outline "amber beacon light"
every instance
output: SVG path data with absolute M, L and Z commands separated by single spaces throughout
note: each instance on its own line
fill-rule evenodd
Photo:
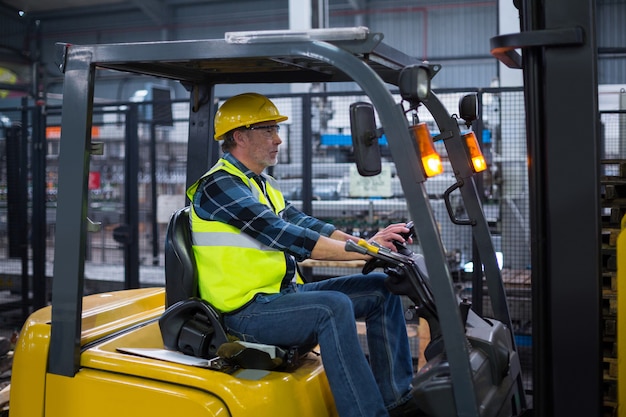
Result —
M 414 137 L 418 144 L 423 168 L 426 177 L 431 177 L 443 173 L 443 166 L 440 155 L 437 152 L 434 147 L 433 140 L 426 123 L 419 123 L 411 127 Z
M 487 164 L 481 150 L 477 139 L 474 132 L 468 132 L 463 135 L 463 140 L 467 151 L 470 158 L 472 168 L 476 174 L 483 171 L 487 169 Z

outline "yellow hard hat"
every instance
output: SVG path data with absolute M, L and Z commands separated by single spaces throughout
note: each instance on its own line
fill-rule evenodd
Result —
M 271 121 L 281 122 L 287 120 L 288 117 L 280 114 L 273 102 L 263 95 L 255 93 L 245 93 L 230 98 L 220 107 L 215 116 L 214 120 L 215 140 L 222 140 L 224 134 L 234 129 L 242 127 L 248 127 L 254 124 L 262 122 Z

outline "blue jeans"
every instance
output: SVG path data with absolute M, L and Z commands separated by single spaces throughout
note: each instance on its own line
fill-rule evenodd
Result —
M 387 410 L 406 402 L 410 397 L 411 383 L 413 375 L 412 362 L 401 299 L 387 290 L 384 284 L 386 275 L 381 273 L 371 273 L 367 275 L 358 274 L 289 287 L 278 294 L 260 295 L 241 311 L 223 316 L 228 331 L 245 341 L 295 347 L 311 347 L 319 344 L 326 374 L 333 394 L 338 412 L 341 417 L 372 416 L 388 416 Z M 368 362 L 361 348 L 357 334 L 355 319 L 365 319 L 370 358 Z

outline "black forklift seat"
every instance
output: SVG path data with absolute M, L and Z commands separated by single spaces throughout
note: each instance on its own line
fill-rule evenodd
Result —
M 180 351 L 186 354 L 209 359 L 215 357 L 220 346 L 228 341 L 220 313 L 206 301 L 199 298 L 198 283 L 198 276 L 192 244 L 189 215 L 190 208 L 188 206 L 178 210 L 171 216 L 166 233 L 165 244 L 165 269 L 166 309 L 159 322 L 163 340 L 165 347 L 172 350 Z
M 166 307 L 170 307 L 177 302 L 190 298 L 199 296 L 198 291 L 198 275 L 192 245 L 189 214 L 190 208 L 188 206 L 175 211 L 170 219 L 166 233 L 165 246 L 165 277 L 166 299 Z
M 296 348 L 274 347 L 276 358 L 272 358 L 266 353 L 249 344 L 242 350 L 242 345 L 233 343 L 234 338 L 228 336 L 224 326 L 221 313 L 209 303 L 199 297 L 198 276 L 192 245 L 191 231 L 189 214 L 191 210 L 188 206 L 178 210 L 170 217 L 165 240 L 165 273 L 166 309 L 159 321 L 163 342 L 166 348 L 194 356 L 209 359 L 218 356 L 218 350 L 222 347 L 221 353 L 243 368 L 273 369 L 283 365 L 288 367 L 296 365 L 298 359 L 303 352 Z

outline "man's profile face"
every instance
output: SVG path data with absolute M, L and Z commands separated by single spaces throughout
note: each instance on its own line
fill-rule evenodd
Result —
M 256 167 L 248 167 L 254 170 L 258 168 L 262 170 L 270 166 L 276 165 L 278 161 L 279 146 L 282 142 L 278 132 L 280 127 L 273 121 L 269 121 L 256 124 L 242 131 L 246 137 L 246 148 L 247 156 Z

